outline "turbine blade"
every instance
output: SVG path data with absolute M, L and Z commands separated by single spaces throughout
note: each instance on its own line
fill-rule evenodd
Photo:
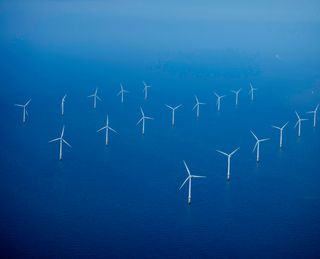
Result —
M 295 128 L 296 128 L 300 121 L 299 118 L 294 127 Z
M 31 101 L 31 99 L 29 99 L 25 105 L 26 107 Z
M 173 109 L 177 109 L 181 107 L 183 105 L 181 104 L 177 106 Z
M 230 152 L 230 156 L 231 156 L 237 152 L 240 148 L 239 146 L 238 148 L 236 148 L 231 154 Z
M 140 107 L 140 110 L 143 117 L 144 117 L 144 113 L 142 107 Z
M 62 138 L 57 138 L 50 140 L 48 143 L 54 142 L 60 140 Z
M 259 142 L 262 142 L 270 140 L 270 138 L 267 138 L 259 140 Z
M 103 127 L 96 131 L 99 132 L 103 130 L 106 129 L 106 126 Z
M 281 130 L 280 129 L 282 128 L 272 125 L 273 128 Z
M 171 109 L 175 109 L 174 108 L 166 104 L 165 105 L 165 106 Z
M 63 142 L 71 148 L 73 147 L 66 141 L 67 140 L 62 139 Z
M 61 133 L 61 137 L 59 138 L 62 138 L 64 134 L 65 126 L 63 124 L 62 132 Z
M 109 130 L 114 131 L 112 132 L 117 133 L 117 131 L 110 127 L 109 126 Z
M 190 176 L 193 178 L 206 178 L 206 176 L 192 175 Z
M 193 110 L 200 104 L 196 103 L 193 108 L 192 110 Z
M 259 142 L 260 141 L 257 141 L 254 147 L 252 152 L 254 152 L 256 149 Z
M 295 110 L 295 113 L 298 119 L 300 119 L 300 118 L 297 112 Z
M 154 118 L 145 116 L 144 118 L 146 119 L 153 120 L 154 120 Z
M 254 131 L 251 131 L 252 134 L 257 141 L 258 141 L 258 140 L 257 136 L 252 132 Z
M 182 184 L 179 189 L 180 191 L 182 188 L 190 178 L 190 176 L 188 176 L 184 182 Z
M 282 130 L 283 129 L 288 125 L 289 121 L 288 121 L 282 126 Z
M 103 101 L 102 100 L 97 94 L 96 97 L 99 101 Z
M 185 161 L 183 160 L 184 165 L 186 169 L 189 176 L 191 175 L 190 171 Z
M 226 156 L 228 156 L 228 154 L 219 150 L 215 150 L 218 152 Z
M 16 106 L 20 107 L 24 107 L 24 105 L 18 104 L 13 104 Z
M 136 125 L 140 124 L 141 122 L 144 118 L 143 116 L 137 123 Z

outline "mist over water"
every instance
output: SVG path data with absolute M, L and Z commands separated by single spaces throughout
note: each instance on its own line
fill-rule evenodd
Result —
M 261 4 L 242 1 L 189 3 L 165 2 L 152 4 L 147 1 L 3 1 L 0 5 L 0 53 L 1 107 L 0 200 L 1 257 L 27 258 L 32 257 L 66 258 L 145 257 L 284 258 L 319 258 L 320 213 L 319 170 L 320 132 L 312 127 L 312 116 L 306 112 L 314 109 L 320 100 L 319 4 L 315 1 L 273 1 Z M 193 174 L 206 175 L 207 179 L 195 179 L 192 183 L 192 204 L 187 206 L 187 185 L 179 191 L 180 186 L 187 176 L 182 160 L 186 160 Z M 257 164 L 252 151 L 255 141 L 249 130 L 254 131 L 259 138 L 272 138 L 261 144 L 261 162 Z M 63 161 L 58 160 L 59 144 L 47 142 L 59 136 L 65 124 L 65 138 L 73 147 L 63 146 Z M 109 146 L 105 147 L 105 133 L 95 132 L 105 124 L 108 113 L 110 124 L 119 134 L 109 134 Z M 237 147 L 241 148 L 231 159 L 231 181 L 227 182 L 227 158 L 217 153 L 216 149 L 229 153 Z M 140 106 L 154 121 L 146 121 L 146 135 L 141 137 L 141 125 L 135 126 L 140 117 Z M 32 97 L 26 124 L 22 124 L 22 111 L 14 103 L 24 103 Z M 288 122 L 284 132 L 284 148 L 278 148 L 279 132 L 270 125 L 280 126 Z M 307 121 L 302 123 L 302 137 L 297 137 L 295 109 Z M 176 111 L 175 128 L 171 127 L 171 112 L 165 105 L 184 105 Z M 97 88 L 102 101 L 98 101 L 96 111 L 92 107 L 92 99 L 86 98 Z M 214 91 L 227 97 L 222 100 L 220 113 L 216 111 Z M 193 110 L 195 94 L 202 103 L 199 120 Z M 148 101 L 143 99 L 143 80 L 151 85 Z M 250 82 L 258 89 L 252 103 L 248 94 Z M 128 92 L 122 105 L 119 98 L 120 82 Z M 234 95 L 229 91 L 241 88 L 238 108 L 234 104 Z M 60 116 L 60 101 L 66 93 L 65 116 Z

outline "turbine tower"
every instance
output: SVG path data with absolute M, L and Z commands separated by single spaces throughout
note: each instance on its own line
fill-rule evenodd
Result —
M 166 108 L 167 107 L 172 110 L 172 128 L 174 126 L 175 122 L 175 110 L 182 106 L 182 104 L 179 105 L 174 107 L 170 106 L 166 104 Z
M 192 175 L 185 161 L 183 159 L 183 162 L 188 174 L 188 176 L 185 181 L 184 181 L 179 189 L 180 191 L 181 189 L 184 185 L 185 185 L 187 181 L 189 181 L 188 198 L 188 203 L 190 206 L 191 202 L 191 192 L 192 178 L 206 178 L 206 176 L 204 176 Z
M 23 109 L 23 118 L 22 120 L 24 124 L 26 120 L 26 116 L 28 116 L 28 112 L 27 112 L 26 108 L 29 104 L 31 101 L 31 99 L 30 99 L 23 105 L 19 104 L 15 104 L 15 106 L 20 107 L 24 108 Z
M 151 88 L 151 86 L 146 84 L 143 80 L 144 89 L 143 87 L 144 99 L 147 100 L 148 96 L 148 88 Z
M 253 153 L 256 149 L 257 151 L 256 161 L 259 162 L 260 158 L 260 143 L 271 139 L 269 138 L 261 139 L 257 139 L 259 138 L 251 131 L 252 134 L 256 140 L 256 143 L 253 149 Z
M 124 95 L 125 93 L 129 93 L 129 91 L 125 90 L 122 85 L 121 83 L 120 86 L 120 90 L 117 95 L 117 96 L 121 95 L 121 103 L 125 102 L 124 101 Z
M 283 130 L 287 125 L 289 122 L 287 122 L 281 127 L 280 127 L 272 125 L 273 128 L 280 130 L 280 138 L 279 147 L 282 148 L 283 136 Z
M 251 101 L 253 101 L 254 97 L 254 91 L 259 90 L 257 88 L 253 88 L 252 84 L 250 82 L 250 88 L 249 93 L 251 96 Z
M 193 111 L 196 107 L 196 111 L 197 119 L 199 117 L 200 107 L 200 105 L 205 105 L 205 103 L 199 102 L 198 97 L 197 99 L 197 95 L 196 97 L 195 95 L 196 103 L 193 108 Z
M 101 101 L 101 98 L 97 95 L 98 89 L 97 87 L 95 91 L 92 95 L 87 96 L 89 97 L 87 98 L 93 98 L 93 108 L 96 109 L 96 106 L 97 100 Z
M 216 103 L 218 112 L 219 110 L 220 112 L 221 99 L 225 97 L 225 95 L 220 96 L 216 93 L 214 91 L 214 93 L 217 98 L 217 102 Z
M 227 180 L 230 181 L 230 164 L 232 155 L 236 153 L 240 148 L 239 147 L 233 151 L 229 154 L 226 153 L 219 150 L 215 150 L 218 152 L 228 157 L 228 163 L 227 176 Z
M 63 143 L 70 147 L 71 149 L 71 145 L 63 138 L 64 136 L 65 126 L 63 125 L 62 131 L 60 137 L 49 141 L 49 143 L 57 141 L 59 141 L 60 145 L 59 154 L 59 160 L 62 160 L 62 149 Z
M 145 131 L 145 120 L 153 120 L 153 118 L 145 116 L 145 115 L 142 108 L 140 106 L 140 110 L 142 115 L 141 119 L 137 122 L 137 125 L 141 123 L 142 121 L 142 135 L 144 135 Z
M 109 118 L 107 114 L 107 118 L 106 125 L 98 130 L 96 131 L 99 132 L 105 129 L 106 133 L 105 138 L 105 144 L 108 145 L 109 131 L 109 130 L 115 133 L 117 133 L 114 129 L 109 126 Z
M 66 94 L 65 94 L 62 99 L 61 102 L 61 113 L 62 117 L 64 114 L 64 110 L 65 100 L 67 96 Z
M 235 94 L 235 105 L 237 106 L 238 105 L 239 93 L 240 93 L 242 89 L 240 87 L 240 89 L 236 91 L 237 90 L 231 90 L 231 92 Z
M 309 119 L 304 119 L 300 118 L 299 114 L 295 111 L 295 113 L 298 119 L 294 127 L 297 127 L 298 125 L 298 137 L 302 136 L 301 135 L 301 122 L 304 121 L 308 120 Z
M 315 109 L 315 110 L 307 112 L 307 113 L 312 114 L 313 114 L 313 127 L 316 128 L 317 113 L 318 107 L 319 109 L 319 104 L 318 104 Z

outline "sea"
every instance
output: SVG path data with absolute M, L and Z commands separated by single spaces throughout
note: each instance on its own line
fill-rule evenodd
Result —
M 314 109 L 320 101 L 320 73 L 318 61 L 292 57 L 288 53 L 245 51 L 238 48 L 185 50 L 171 49 L 167 51 L 116 51 L 108 56 L 105 52 L 86 48 L 86 41 L 78 44 L 75 51 L 35 44 L 25 34 L 9 39 L 2 37 L 0 67 L 0 132 L 1 140 L 0 163 L 0 258 L 320 258 L 320 222 L 320 121 L 314 129 L 312 114 L 305 113 Z M 192 180 L 192 203 L 188 205 L 188 185 L 178 190 L 188 175 L 182 160 L 187 163 L 191 173 L 207 177 Z M 63 146 L 63 160 L 59 162 L 59 143 L 47 143 L 52 139 L 59 137 L 65 125 L 64 139 L 73 147 Z M 227 158 L 216 151 L 230 152 L 240 146 L 240 150 L 231 157 L 231 180 L 227 182 Z M 96 131 L 105 125 L 108 116 L 111 127 L 118 133 L 109 132 L 109 145 L 105 146 L 105 134 Z M 260 162 L 256 163 L 255 140 L 250 131 L 254 132 L 259 138 L 271 138 L 260 145 Z M 141 135 L 140 106 L 147 116 L 155 119 L 146 121 L 145 135 Z M 22 123 L 22 109 L 13 104 L 25 104 L 30 99 L 26 123 Z M 171 112 L 165 105 L 183 105 L 175 112 L 175 126 L 171 126 Z M 283 132 L 283 147 L 279 149 L 279 132 L 272 125 L 281 126 L 289 121 Z M 295 110 L 303 119 L 301 137 L 297 135 Z M 196 97 L 206 104 L 201 106 L 199 119 L 193 109 Z M 92 98 L 88 98 L 97 89 L 100 100 L 94 110 Z M 128 92 L 121 104 L 119 95 L 120 82 Z M 215 92 L 226 97 L 221 100 L 221 110 L 217 111 Z M 147 101 L 143 94 L 143 80 L 150 86 Z M 65 114 L 61 116 L 61 99 L 66 93 Z M 240 89 L 239 104 L 235 106 L 235 95 L 230 91 Z M 253 102 L 249 96 L 250 82 L 256 89 Z

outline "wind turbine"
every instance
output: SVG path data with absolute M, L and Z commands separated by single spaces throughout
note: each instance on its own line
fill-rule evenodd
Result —
M 200 105 L 205 105 L 205 103 L 199 102 L 198 97 L 197 99 L 197 95 L 196 97 L 195 95 L 196 103 L 193 108 L 193 111 L 196 107 L 197 108 L 196 112 L 197 116 L 197 119 L 199 117 Z
M 287 125 L 289 122 L 287 122 L 281 127 L 280 127 L 272 125 L 273 128 L 280 130 L 280 138 L 279 147 L 282 148 L 282 144 L 283 140 L 282 142 L 283 138 L 283 130 Z
M 307 112 L 307 113 L 311 114 L 310 113 L 312 114 L 313 112 L 313 126 L 315 129 L 316 125 L 317 115 L 317 111 L 319 107 L 319 104 L 318 104 L 315 109 L 315 110 Z
M 65 94 L 62 99 L 61 102 L 61 115 L 64 115 L 64 110 L 65 100 L 67 96 L 66 94 Z
M 125 102 L 124 101 L 124 95 L 125 93 L 129 93 L 129 91 L 123 89 L 122 83 L 121 85 L 120 83 L 120 90 L 117 95 L 117 96 L 121 95 L 121 103 Z
M 174 126 L 175 122 L 175 110 L 182 106 L 182 104 L 179 105 L 174 107 L 170 106 L 166 104 L 166 108 L 167 107 L 172 110 L 172 126 Z
M 146 84 L 143 80 L 144 89 L 143 87 L 144 99 L 146 100 L 148 96 L 148 88 L 151 88 L 151 86 Z
M 62 130 L 61 135 L 60 137 L 49 141 L 49 143 L 57 141 L 59 141 L 60 145 L 59 159 L 62 160 L 62 149 L 63 143 L 70 147 L 71 149 L 71 145 L 63 138 L 64 136 L 65 127 L 64 124 Z
M 219 110 L 220 112 L 221 99 L 225 97 L 225 95 L 220 96 L 216 93 L 214 91 L 214 93 L 217 98 L 217 102 L 216 103 L 218 112 Z
M 236 153 L 240 148 L 239 147 L 233 151 L 229 154 L 226 153 L 219 150 L 215 150 L 218 152 L 228 157 L 228 163 L 227 176 L 227 180 L 230 181 L 230 162 L 232 155 Z
M 251 131 L 252 134 L 256 140 L 256 143 L 254 147 L 253 152 L 257 149 L 257 156 L 256 161 L 259 162 L 260 158 L 260 143 L 271 139 L 269 138 L 262 139 L 258 139 L 258 137 Z
M 237 106 L 238 105 L 238 101 L 239 93 L 240 93 L 242 89 L 240 87 L 240 89 L 236 91 L 237 90 L 231 90 L 231 92 L 235 94 L 235 105 Z
M 190 206 L 191 202 L 191 186 L 192 178 L 206 178 L 206 176 L 202 176 L 194 175 L 191 174 L 189 169 L 185 161 L 183 159 L 183 162 L 188 174 L 188 176 L 185 181 L 184 181 L 179 189 L 180 191 L 181 189 L 184 185 L 185 185 L 187 181 L 189 181 L 188 198 L 188 203 Z
M 105 129 L 106 131 L 106 136 L 105 134 L 106 140 L 105 138 L 106 144 L 107 146 L 108 144 L 109 130 L 115 133 L 117 133 L 114 129 L 109 126 L 109 118 L 107 114 L 107 118 L 106 125 L 98 130 L 96 131 L 99 132 Z
M 92 95 L 89 95 L 88 98 L 94 97 L 93 98 L 93 108 L 96 109 L 97 98 L 100 102 L 101 100 L 101 98 L 97 95 L 98 89 L 97 87 L 95 91 Z
M 26 108 L 31 101 L 31 99 L 30 99 L 23 105 L 19 104 L 15 104 L 15 106 L 22 107 L 23 109 L 23 122 L 24 124 L 26 120 L 26 116 L 28 115 L 27 109 L 26 111 Z
M 141 123 L 142 121 L 142 133 L 144 136 L 145 128 L 145 121 L 146 119 L 153 120 L 153 118 L 145 116 L 145 115 L 142 108 L 140 106 L 140 110 L 142 115 L 141 119 L 137 122 L 137 125 Z
M 304 119 L 300 118 L 300 117 L 296 111 L 295 112 L 295 113 L 298 119 L 294 127 L 297 127 L 298 125 L 298 137 L 302 136 L 301 135 L 301 122 L 304 121 L 308 120 L 309 119 Z
M 249 93 L 251 96 L 251 101 L 253 101 L 254 97 L 254 91 L 259 90 L 257 88 L 253 88 L 252 84 L 250 82 L 250 88 Z

